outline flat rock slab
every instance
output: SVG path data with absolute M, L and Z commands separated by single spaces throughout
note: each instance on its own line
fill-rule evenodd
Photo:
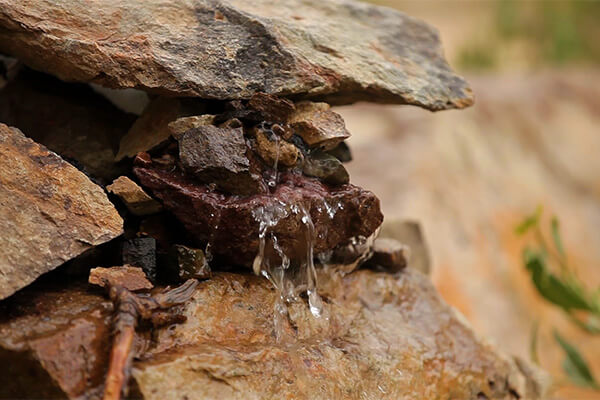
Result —
M 0 0 L 0 51 L 16 56 L 31 67 L 51 73 L 65 80 L 91 82 L 115 88 L 134 87 L 164 94 L 219 99 L 250 98 L 256 91 L 297 98 L 312 98 L 340 104 L 363 100 L 387 103 L 413 104 L 433 110 L 465 107 L 472 104 L 472 93 L 464 80 L 453 73 L 445 60 L 437 32 L 423 22 L 391 9 L 349 0 L 289 0 L 274 2 L 267 0 L 247 1 L 187 0 L 174 2 L 168 0 L 92 2 L 84 0 L 43 0 L 32 2 L 17 0 Z
M 121 234 L 123 221 L 101 188 L 89 180 L 86 176 L 53 152 L 27 138 L 17 129 L 0 124 L 0 300 L 30 283 L 42 274 L 49 271 L 94 246 L 108 241 Z
M 278 296 L 266 279 L 248 275 L 219 273 L 210 280 L 202 282 L 193 298 L 185 307 L 186 323 L 158 332 L 156 345 L 134 364 L 133 379 L 143 399 L 292 399 L 418 399 L 441 398 L 464 399 L 537 399 L 536 383 L 520 372 L 514 361 L 500 354 L 490 346 L 478 340 L 473 331 L 441 300 L 427 277 L 409 268 L 396 276 L 364 270 L 354 272 L 343 278 L 328 279 L 319 275 L 328 320 L 313 317 L 304 301 L 289 306 L 289 317 L 272 314 Z

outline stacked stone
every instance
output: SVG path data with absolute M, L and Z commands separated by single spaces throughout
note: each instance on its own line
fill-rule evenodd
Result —
M 344 121 L 330 106 L 363 101 L 417 105 L 433 111 L 470 106 L 473 98 L 466 82 L 451 71 L 444 59 L 437 34 L 425 24 L 396 11 L 348 0 L 222 1 L 215 0 L 90 2 L 86 0 L 0 1 L 0 86 L 0 360 L 11 368 L 0 376 L 0 397 L 47 397 L 98 398 L 105 389 L 113 307 L 118 308 L 79 278 L 117 293 L 142 292 L 128 297 L 146 324 L 139 325 L 130 391 L 142 398 L 354 398 L 440 394 L 458 398 L 507 398 L 513 393 L 534 398 L 537 390 L 522 370 L 478 339 L 439 298 L 427 278 L 414 271 L 405 271 L 407 248 L 391 242 L 359 242 L 377 232 L 383 218 L 376 195 L 352 184 L 343 163 L 351 160 Z M 364 246 L 376 253 L 370 264 L 378 272 L 363 270 L 341 277 L 319 272 L 326 318 L 313 318 L 301 300 L 292 304 L 285 319 L 272 317 L 279 296 L 265 279 L 242 273 L 218 272 L 224 268 L 256 266 L 257 254 L 270 254 L 280 263 L 326 255 L 354 265 L 365 260 Z M 148 313 L 169 296 L 147 292 L 189 279 L 207 279 L 198 286 L 189 285 L 176 318 Z M 277 209 L 282 204 L 288 209 L 268 226 L 271 241 L 263 248 L 264 225 L 255 210 Z M 304 231 L 310 228 L 312 237 L 309 254 Z

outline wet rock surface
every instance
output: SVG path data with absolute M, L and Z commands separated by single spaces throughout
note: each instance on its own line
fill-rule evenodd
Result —
M 0 5 L 0 50 L 17 57 L 31 67 L 51 73 L 65 80 L 91 82 L 111 87 L 135 87 L 160 93 L 216 99 L 250 98 L 256 92 L 298 97 L 323 99 L 331 103 L 348 103 L 361 100 L 413 104 L 434 110 L 465 107 L 472 103 L 471 92 L 464 80 L 453 73 L 444 59 L 437 33 L 426 24 L 390 9 L 348 0 L 322 2 L 314 0 L 288 0 L 275 4 L 269 1 L 207 1 L 165 2 L 156 0 L 144 2 L 90 3 L 84 0 L 23 2 L 15 0 L 1 0 Z
M 333 149 L 344 140 L 350 137 L 350 133 L 346 130 L 344 121 L 340 115 L 330 110 L 330 106 L 326 103 L 301 102 L 296 105 L 296 110 L 290 117 L 288 122 L 298 135 L 311 147 L 319 147 L 328 150 Z
M 408 268 L 397 276 L 369 271 L 358 271 L 343 277 L 324 278 L 321 287 L 330 320 L 315 319 L 302 301 L 289 306 L 289 316 L 272 315 L 278 295 L 264 279 L 247 275 L 220 273 L 200 284 L 195 295 L 183 310 L 188 321 L 172 329 L 162 329 L 158 334 L 158 345 L 150 349 L 134 366 L 133 374 L 136 390 L 146 399 L 180 398 L 199 399 L 258 399 L 267 398 L 332 399 L 394 398 L 415 399 L 442 397 L 462 399 L 487 399 L 539 398 L 529 388 L 531 382 L 520 371 L 513 361 L 500 355 L 490 346 L 478 340 L 474 333 L 440 298 L 426 277 Z
M 151 237 L 144 237 L 142 238 L 135 238 L 124 241 L 122 248 L 122 259 L 124 264 L 128 264 L 136 267 L 140 267 L 151 281 L 155 281 L 157 276 L 156 245 L 156 240 Z
M 347 241 L 354 236 L 370 236 L 382 222 L 383 217 L 379 209 L 379 202 L 373 193 L 349 184 L 334 188 L 326 186 L 315 179 L 292 173 L 280 173 L 279 183 L 272 193 L 243 197 L 229 196 L 212 190 L 205 185 L 200 185 L 180 172 L 173 172 L 154 166 L 146 167 L 138 166 L 133 169 L 144 186 L 149 188 L 195 237 L 201 243 L 210 242 L 213 254 L 224 256 L 227 261 L 247 266 L 258 253 L 260 217 L 256 215 L 256 210 L 275 212 L 279 210 L 285 215 L 273 226 L 273 232 L 279 239 L 279 243 L 289 258 L 299 257 L 299 253 L 304 251 L 306 238 L 298 232 L 304 232 L 303 212 L 291 212 L 291 205 L 303 206 L 309 214 L 315 229 L 315 253 L 323 252 Z
M 211 269 L 208 263 L 208 260 L 204 252 L 200 249 L 196 249 L 181 245 L 174 245 L 171 249 L 169 255 L 169 271 L 172 277 L 179 281 L 184 281 L 188 279 L 206 279 L 211 277 Z
M 81 172 L 44 147 L 27 138 L 17 129 L 0 124 L 0 246 L 2 253 L 0 260 L 0 299 L 4 298 L 30 283 L 40 275 L 51 270 L 92 247 L 108 241 L 122 234 L 123 221 L 101 188 L 92 182 Z
M 341 185 L 349 182 L 349 174 L 339 160 L 333 156 L 320 150 L 314 150 L 306 157 L 303 168 L 303 173 L 308 176 L 316 177 L 325 182 L 332 185 Z

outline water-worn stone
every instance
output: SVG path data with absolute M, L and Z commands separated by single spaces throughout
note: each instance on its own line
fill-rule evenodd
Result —
M 305 159 L 303 166 L 303 173 L 308 176 L 316 177 L 326 183 L 335 186 L 345 184 L 349 182 L 349 174 L 339 160 L 333 156 L 320 150 L 313 150 Z
M 278 183 L 272 193 L 256 195 L 249 197 L 230 196 L 214 191 L 179 172 L 151 164 L 135 166 L 134 171 L 143 186 L 149 188 L 165 207 L 175 215 L 200 244 L 210 242 L 212 252 L 235 264 L 251 265 L 259 246 L 259 222 L 256 215 L 256 209 L 278 207 L 283 203 L 286 207 L 303 205 L 311 217 L 315 230 L 315 254 L 331 249 L 355 236 L 370 236 L 382 222 L 379 202 L 373 193 L 350 184 L 333 187 L 328 187 L 315 179 L 292 173 L 280 173 Z M 272 230 L 277 237 L 281 246 L 292 260 L 304 258 L 306 245 L 305 236 L 299 233 L 305 230 L 301 212 L 288 212 L 287 216 L 280 221 Z
M 338 114 L 330 110 L 329 104 L 325 103 L 318 103 L 305 101 L 296 104 L 296 111 L 290 116 L 289 123 L 297 134 L 311 147 L 319 147 L 327 150 L 332 149 L 346 139 L 350 137 L 350 133 L 346 129 L 343 118 Z
M 172 276 L 173 276 L 180 281 L 185 281 L 188 279 L 206 279 L 211 277 L 211 269 L 204 253 L 201 249 L 196 249 L 181 245 L 176 245 L 172 247 L 169 256 L 169 268 Z
M 206 106 L 203 102 L 193 99 L 178 99 L 162 97 L 157 97 L 147 105 L 142 114 L 135 122 L 121 140 L 116 158 L 118 161 L 128 157 L 133 157 L 140 152 L 145 152 L 157 147 L 166 142 L 172 134 L 169 124 L 181 117 L 203 114 Z
M 367 260 L 366 265 L 381 270 L 392 273 L 399 272 L 407 266 L 410 256 L 410 249 L 405 245 L 395 239 L 387 238 L 377 238 L 374 242 L 371 250 L 373 255 Z
M 30 283 L 40 275 L 51 270 L 92 247 L 121 235 L 123 221 L 102 189 L 74 167 L 44 147 L 27 138 L 17 129 L 0 123 L 0 299 L 4 298 Z
M 154 199 L 149 196 L 139 185 L 129 178 L 125 176 L 121 176 L 115 180 L 112 184 L 106 187 L 107 191 L 114 194 L 120 198 L 131 213 L 137 216 L 141 216 L 153 214 L 162 211 L 162 205 Z
M 157 274 L 156 257 L 156 239 L 149 237 L 144 237 L 142 238 L 135 238 L 124 241 L 122 249 L 122 256 L 123 264 L 127 264 L 141 268 L 149 279 L 154 282 L 156 279 Z
M 292 167 L 296 164 L 300 156 L 300 151 L 294 144 L 290 143 L 274 134 L 270 135 L 261 128 L 257 127 L 253 132 L 256 139 L 256 151 L 265 162 L 272 167 L 281 166 Z
M 101 397 L 104 378 L 108 365 L 111 334 L 111 324 L 112 304 L 100 295 L 87 292 L 84 286 L 66 288 L 63 282 L 60 287 L 34 284 L 4 301 L 0 305 L 0 363 L 3 367 L 0 376 L 0 398 L 6 399 L 45 398 L 81 398 L 92 399 Z
M 247 154 L 249 150 L 243 135 L 242 128 L 233 129 L 221 128 L 210 125 L 205 125 L 187 130 L 178 140 L 180 161 L 183 168 L 201 182 L 215 184 L 219 189 L 229 193 L 247 195 L 264 192 L 265 188 L 261 176 L 251 170 L 251 164 Z
M 135 120 L 135 116 L 121 111 L 100 95 L 86 85 L 80 84 L 68 84 L 53 77 L 24 68 L 0 92 L 0 122 L 16 127 L 25 133 L 28 137 L 45 146 L 90 175 L 105 184 L 124 173 L 125 167 L 114 162 L 119 142 Z
M 204 399 L 256 399 L 279 398 L 310 399 L 427 399 L 436 397 L 459 399 L 536 399 L 540 396 L 531 390 L 531 379 L 523 374 L 512 359 L 505 357 L 489 345 L 479 340 L 469 326 L 440 298 L 427 278 L 416 271 L 409 269 L 397 276 L 365 270 L 357 271 L 342 278 L 320 276 L 320 293 L 329 300 L 324 305 L 329 319 L 313 317 L 304 301 L 289 305 L 289 316 L 272 315 L 278 296 L 265 279 L 248 275 L 220 273 L 199 285 L 196 293 L 183 312 L 188 321 L 171 329 L 162 329 L 157 335 L 157 345 L 135 362 L 132 375 L 138 393 L 146 400 L 173 398 Z
M 90 270 L 90 274 L 88 280 L 89 283 L 103 287 L 119 285 L 130 291 L 135 291 L 145 289 L 152 289 L 153 287 L 152 283 L 148 280 L 142 268 L 125 265 L 126 266 L 111 267 L 107 268 L 101 267 L 94 268 Z
M 111 87 L 135 87 L 165 94 L 220 99 L 250 98 L 257 92 L 286 96 L 316 98 L 333 103 L 347 103 L 363 100 L 390 103 L 414 104 L 433 110 L 464 107 L 472 104 L 472 94 L 465 81 L 452 72 L 444 58 L 437 32 L 422 22 L 391 9 L 349 0 L 312 0 L 260 1 L 230 0 L 147 1 L 91 2 L 84 0 L 43 0 L 32 2 L 0 0 L 0 50 L 17 57 L 33 68 L 51 73 L 64 80 L 92 82 Z

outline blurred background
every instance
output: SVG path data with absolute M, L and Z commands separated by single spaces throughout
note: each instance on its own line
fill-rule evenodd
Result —
M 449 63 L 471 83 L 477 102 L 468 110 L 433 113 L 408 106 L 357 105 L 338 108 L 353 135 L 349 142 L 355 160 L 348 165 L 353 182 L 374 191 L 380 197 L 387 222 L 397 219 L 419 221 L 427 242 L 431 260 L 431 276 L 442 296 L 468 319 L 478 333 L 508 353 L 542 366 L 553 375 L 556 399 L 600 399 L 600 191 L 600 1 L 383 1 L 372 2 L 392 7 L 430 23 L 439 30 Z

